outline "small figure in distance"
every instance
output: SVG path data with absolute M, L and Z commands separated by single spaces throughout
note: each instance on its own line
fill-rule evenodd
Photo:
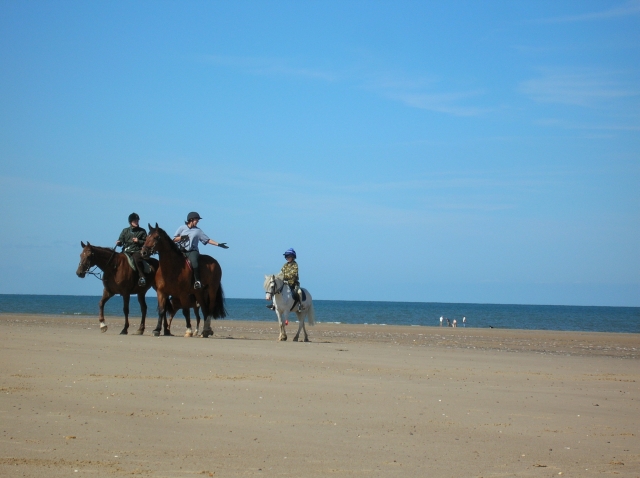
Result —
M 451 326 L 456 327 L 457 327 L 457 319 L 454 318 L 453 321 L 453 325 Z
M 286 261 L 281 270 L 281 274 L 283 275 L 283 279 L 289 286 L 293 294 L 297 294 L 298 298 L 298 312 L 302 312 L 304 309 L 302 302 L 302 292 L 300 286 L 298 265 L 296 261 L 297 255 L 293 248 L 289 248 L 284 254 Z M 272 310 L 275 310 L 275 306 L 273 303 L 266 307 Z
M 451 322 L 448 318 L 447 321 L 447 327 L 451 327 Z
M 144 266 L 142 262 L 142 257 L 140 252 L 147 236 L 145 229 L 139 227 L 139 215 L 134 212 L 128 216 L 129 227 L 123 229 L 116 243 L 116 247 L 121 246 L 123 252 L 131 256 L 135 265 L 139 276 L 138 285 L 143 287 L 146 283 L 144 275 Z
M 439 320 L 440 326 L 441 328 L 443 325 L 443 316 L 441 316 Z
M 223 248 L 228 249 L 227 243 L 219 243 L 209 238 L 202 230 L 197 227 L 198 222 L 202 219 L 197 212 L 190 212 L 184 225 L 179 227 L 174 236 L 174 242 L 178 243 L 185 253 L 192 267 L 194 278 L 194 288 L 199 290 L 202 286 L 200 279 L 200 274 L 198 261 L 199 255 L 198 243 L 200 242 L 204 245 L 209 244 Z
M 463 316 L 462 323 L 463 323 L 463 327 L 466 327 L 466 317 Z

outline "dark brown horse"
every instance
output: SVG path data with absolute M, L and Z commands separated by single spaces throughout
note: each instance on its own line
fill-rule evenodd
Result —
M 143 257 L 148 257 L 156 251 L 159 255 L 159 267 L 156 276 L 156 288 L 158 299 L 158 310 L 159 314 L 157 326 L 153 333 L 156 336 L 160 335 L 162 325 L 164 320 L 165 335 L 168 331 L 166 315 L 171 306 L 170 297 L 179 300 L 183 307 L 187 328 L 186 336 L 191 336 L 191 326 L 188 307 L 194 299 L 200 306 L 204 317 L 204 321 L 201 336 L 206 338 L 214 334 L 211 325 L 211 319 L 224 318 L 226 314 L 223 290 L 221 284 L 222 271 L 218 262 L 212 257 L 202 254 L 199 259 L 202 288 L 194 290 L 192 272 L 183 254 L 169 235 L 156 224 L 155 228 L 149 224 L 149 233 L 142 250 Z
M 102 270 L 102 280 L 104 287 L 102 297 L 99 303 L 99 316 L 101 332 L 105 332 L 107 328 L 104 317 L 104 306 L 111 297 L 117 294 L 122 295 L 124 304 L 123 309 L 125 317 L 125 325 L 120 334 L 128 335 L 129 321 L 129 309 L 130 295 L 137 294 L 142 314 L 141 324 L 134 335 L 143 335 L 147 310 L 145 295 L 151 286 L 155 288 L 155 274 L 159 266 L 158 261 L 154 259 L 146 259 L 152 269 L 151 274 L 145 275 L 146 285 L 142 287 L 138 285 L 138 273 L 131 268 L 124 253 L 116 253 L 114 249 L 95 246 L 81 242 L 82 250 L 80 257 L 80 262 L 76 274 L 82 279 L 94 266 Z

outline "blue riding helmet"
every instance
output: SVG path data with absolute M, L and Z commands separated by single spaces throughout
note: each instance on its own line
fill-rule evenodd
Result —
M 290 248 L 283 254 L 285 258 L 288 256 L 293 256 L 295 260 L 295 258 L 297 258 L 295 250 L 292 248 Z

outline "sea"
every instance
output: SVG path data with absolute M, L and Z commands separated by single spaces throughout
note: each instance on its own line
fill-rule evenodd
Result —
M 417 302 L 391 302 L 315 300 L 314 307 L 317 322 L 341 324 L 366 324 L 379 326 L 394 325 L 417 326 L 439 326 L 441 316 L 445 326 L 456 318 L 458 327 L 463 327 L 462 318 L 466 317 L 466 327 L 516 329 L 634 333 L 640 333 L 640 307 L 568 306 Z M 49 295 L 26 295 L 0 294 L 0 313 L 36 314 L 64 316 L 98 316 L 99 296 Z M 226 320 L 251 321 L 275 321 L 275 313 L 265 307 L 267 303 L 264 299 L 239 299 L 227 298 L 225 302 L 228 314 Z M 121 296 L 114 296 L 105 307 L 105 316 L 123 317 Z M 136 298 L 132 297 L 130 303 L 130 319 L 136 320 L 140 315 L 140 309 Z M 148 312 L 150 318 L 156 317 L 156 296 L 147 296 Z M 181 311 L 174 320 L 183 320 Z M 290 320 L 296 317 L 292 313 Z

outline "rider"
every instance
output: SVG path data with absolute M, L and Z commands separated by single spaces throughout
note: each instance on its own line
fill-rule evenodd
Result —
M 227 249 L 226 243 L 219 243 L 210 239 L 202 230 L 197 227 L 198 222 L 202 219 L 197 212 L 190 212 L 184 225 L 179 227 L 174 236 L 174 242 L 179 243 L 186 253 L 188 259 L 191 264 L 195 280 L 194 285 L 194 289 L 199 289 L 203 286 L 200 281 L 200 274 L 198 262 L 199 255 L 198 242 L 200 242 L 204 245 L 209 244 Z
M 285 282 L 288 284 L 292 292 L 296 292 L 299 298 L 298 313 L 305 309 L 302 302 L 302 293 L 300 286 L 298 271 L 298 265 L 296 261 L 297 256 L 294 249 L 290 248 L 283 254 L 286 260 L 286 262 L 281 269 L 281 273 Z M 275 308 L 273 305 L 268 308 Z
M 139 276 L 138 285 L 143 286 L 147 283 L 143 274 L 144 268 L 142 258 L 140 252 L 147 236 L 145 229 L 139 227 L 139 215 L 134 212 L 129 215 L 128 220 L 130 227 L 124 228 L 121 233 L 116 243 L 116 246 L 122 246 L 122 251 L 130 255 L 134 262 Z

